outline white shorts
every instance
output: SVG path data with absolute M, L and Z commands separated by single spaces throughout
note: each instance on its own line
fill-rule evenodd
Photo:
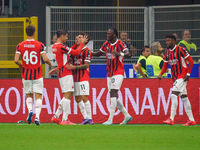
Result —
M 74 85 L 74 91 L 73 95 L 75 96 L 84 95 L 89 95 L 89 89 L 90 91 L 89 86 L 89 82 L 87 81 L 83 81 L 81 82 L 75 82 Z
M 74 92 L 74 83 L 73 76 L 72 75 L 69 75 L 65 76 L 61 78 L 59 78 L 60 85 L 61 87 L 62 93 L 69 92 Z
M 26 80 L 22 79 L 22 83 L 23 83 L 25 94 L 33 94 L 33 92 L 36 93 L 42 94 L 43 92 L 43 78 L 39 78 L 41 79 L 33 80 Z
M 185 81 L 182 79 L 177 79 L 173 84 L 172 92 L 173 91 L 180 92 L 179 96 L 180 95 L 184 95 L 182 94 L 186 95 L 187 93 L 186 87 L 187 83 L 187 81 Z
M 114 75 L 116 76 L 108 77 L 107 78 L 107 84 L 108 90 L 110 93 L 111 89 L 115 89 L 119 90 L 122 84 L 123 80 L 123 75 Z

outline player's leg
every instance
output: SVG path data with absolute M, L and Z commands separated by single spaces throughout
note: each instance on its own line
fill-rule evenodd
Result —
M 89 119 L 87 123 L 91 125 L 92 125 L 94 124 L 92 120 L 92 116 L 91 105 L 90 101 L 88 100 L 89 90 L 90 89 L 89 86 L 89 82 L 87 81 L 81 81 L 83 82 L 79 82 L 80 91 L 81 99 L 83 100 L 85 107 L 88 118 Z
M 35 105 L 35 121 L 34 121 L 36 125 L 40 125 L 40 120 L 39 122 L 40 118 L 40 115 L 42 107 L 42 94 L 38 93 L 35 93 L 35 100 L 36 98 Z
M 183 101 L 184 106 L 185 110 L 186 113 L 189 119 L 187 123 L 182 125 L 184 126 L 195 125 L 196 123 L 194 119 L 192 111 L 190 102 L 187 95 L 186 85 L 185 84 L 185 88 L 181 94 L 181 96 L 180 96 L 182 101 Z
M 80 96 L 75 96 L 75 99 L 78 105 L 80 111 L 83 116 L 84 119 L 82 123 L 80 124 L 84 125 L 82 124 L 87 124 L 88 120 L 87 111 L 86 113 L 85 103 L 83 101 L 81 96 L 79 95 Z
M 181 90 L 180 88 L 182 84 L 182 80 L 180 79 L 178 79 L 174 82 L 171 95 L 171 98 L 172 102 L 171 107 L 170 118 L 166 119 L 168 120 L 162 121 L 167 124 L 172 125 L 174 124 L 174 117 L 175 117 L 178 104 L 178 100 L 177 99 L 179 94 Z
M 85 92 L 85 86 L 80 83 L 82 82 L 75 82 L 74 85 L 74 92 L 73 94 L 75 95 L 75 99 L 79 107 L 79 109 L 81 113 L 82 114 L 84 119 L 82 123 L 83 124 L 87 123 L 88 121 L 88 117 L 86 112 L 85 103 L 83 101 L 81 95 L 82 97 L 83 89 Z
M 22 81 L 24 88 L 25 93 L 27 98 L 26 100 L 26 104 L 28 111 L 28 116 L 26 120 L 29 125 L 32 121 L 33 111 L 33 81 L 31 80 L 26 80 L 22 79 Z
M 128 123 L 127 122 L 131 121 L 132 119 L 131 115 L 129 114 L 123 105 L 123 104 L 118 97 L 117 102 L 117 107 L 124 115 L 124 119 L 122 123 L 120 123 L 120 125 L 124 125 Z
M 110 110 L 109 119 L 105 122 L 102 124 L 107 125 L 112 125 L 113 123 L 113 118 L 115 111 L 117 103 L 117 94 L 116 94 L 118 90 L 116 90 L 112 89 L 112 83 L 115 79 L 110 78 L 112 77 L 107 77 L 107 84 L 108 90 L 110 93 L 111 101 L 110 108 L 109 112 Z M 115 94 L 115 98 L 114 96 Z
M 86 111 L 88 118 L 89 119 L 88 124 L 93 125 L 94 123 L 92 119 L 92 116 L 91 105 L 90 101 L 88 99 L 88 95 L 82 95 L 82 100 L 83 100 L 85 105 Z
M 74 124 L 72 123 L 68 120 L 68 116 L 70 108 L 70 105 L 74 90 L 74 82 L 73 77 L 72 75 L 68 75 L 66 76 L 65 76 L 61 78 L 59 78 L 60 85 L 63 93 L 64 95 L 64 96 L 61 101 L 57 110 L 58 113 L 51 119 L 54 119 L 57 115 L 57 120 L 58 122 L 55 123 L 66 125 L 69 124 Z M 61 123 L 58 119 L 61 111 L 63 111 L 63 115 Z
M 40 115 L 42 107 L 42 101 L 43 85 L 43 78 L 39 78 L 41 79 L 34 80 L 33 83 L 33 91 L 35 94 L 35 100 L 36 98 L 35 105 L 35 121 L 34 121 L 36 125 L 40 125 L 40 121 L 39 121 L 40 119 Z

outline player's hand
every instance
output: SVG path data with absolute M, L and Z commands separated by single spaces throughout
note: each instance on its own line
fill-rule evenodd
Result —
M 67 64 L 66 67 L 69 71 L 70 70 L 76 69 L 76 66 L 75 66 L 71 64 Z
M 158 79 L 160 79 L 160 81 L 162 77 L 160 73 L 158 76 Z
M 49 75 L 52 75 L 58 71 L 58 68 L 54 68 L 56 69 L 53 69 L 49 71 Z
M 22 73 L 22 65 L 23 64 L 19 65 L 19 69 Z
M 52 67 L 52 63 L 50 61 L 49 66 L 50 67 Z
M 81 37 L 81 43 L 85 44 L 86 43 L 88 42 L 88 36 L 86 35 L 84 35 L 82 39 Z
M 121 54 L 119 52 L 115 51 L 113 51 L 112 54 L 116 56 L 121 56 Z
M 183 79 L 184 81 L 188 81 L 189 80 L 189 76 L 187 74 Z

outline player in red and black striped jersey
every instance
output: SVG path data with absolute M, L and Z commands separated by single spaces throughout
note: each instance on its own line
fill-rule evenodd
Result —
M 48 64 L 51 68 L 51 63 L 47 57 L 44 46 L 41 42 L 34 40 L 35 32 L 35 27 L 32 25 L 28 25 L 26 28 L 27 40 L 24 41 L 18 44 L 16 51 L 14 60 L 17 65 L 18 65 L 20 70 L 22 73 L 22 80 L 26 96 L 27 97 L 26 102 L 29 113 L 27 120 L 29 124 L 32 122 L 33 110 L 32 112 L 33 102 L 33 92 L 35 95 L 36 101 L 35 106 L 35 110 L 36 114 L 35 121 L 36 125 L 40 124 L 39 120 L 39 116 L 41 111 L 42 103 L 43 82 L 42 69 L 41 64 L 41 60 L 40 56 L 43 58 L 44 62 Z M 19 60 L 21 54 L 22 64 L 21 64 Z
M 98 52 L 93 52 L 92 55 L 95 56 L 100 56 L 104 54 L 106 54 L 107 64 L 107 81 L 108 89 L 110 93 L 111 98 L 110 113 L 109 120 L 102 124 L 107 125 L 111 125 L 113 122 L 113 118 L 115 111 L 116 107 L 125 115 L 125 119 L 124 120 L 121 124 L 126 124 L 127 122 L 132 120 L 132 118 L 124 107 L 120 100 L 119 101 L 118 95 L 117 93 L 121 86 L 123 79 L 124 74 L 124 70 L 123 57 L 129 57 L 131 56 L 125 44 L 121 40 L 117 39 L 118 33 L 116 29 L 114 28 L 110 28 L 107 32 L 107 41 L 106 41 Z
M 164 122 L 164 123 L 172 125 L 174 124 L 174 119 L 176 112 L 177 107 L 178 103 L 177 98 L 179 95 L 184 103 L 185 111 L 189 119 L 189 121 L 185 124 L 182 125 L 186 126 L 191 125 L 195 125 L 196 123 L 194 119 L 192 111 L 190 102 L 187 95 L 186 85 L 193 67 L 193 60 L 185 48 L 175 45 L 176 39 L 177 38 L 173 35 L 167 35 L 166 38 L 166 44 L 167 50 L 165 50 L 164 59 L 164 64 L 160 74 L 159 74 L 158 78 L 161 79 L 161 77 L 165 72 L 168 66 L 169 63 L 171 67 L 172 78 L 174 82 L 172 90 L 171 98 L 172 100 L 171 113 L 170 118 L 165 121 Z M 189 67 L 187 67 L 187 62 L 189 62 Z
M 92 57 L 91 52 L 91 51 L 85 44 L 88 44 L 86 43 L 85 43 L 82 50 L 79 56 L 73 56 L 72 59 L 72 64 L 66 65 L 67 69 L 69 69 L 73 71 L 74 81 L 75 87 L 74 91 L 75 99 L 77 103 L 84 118 L 83 122 L 81 124 L 83 125 L 88 124 L 92 125 L 94 124 L 92 120 L 91 105 L 89 99 L 88 101 L 89 89 L 90 91 L 89 84 L 89 80 L 90 62 Z M 80 42 L 81 38 L 82 38 L 86 35 L 89 43 L 89 41 L 90 39 L 87 33 L 85 33 L 81 32 L 76 38 L 77 43 L 79 46 Z
M 52 70 L 59 70 L 58 74 L 59 78 L 60 85 L 64 96 L 60 102 L 56 112 L 54 116 L 51 118 L 52 122 L 55 122 L 59 124 L 65 125 L 70 124 L 74 124 L 70 122 L 68 118 L 68 114 L 70 109 L 70 105 L 74 89 L 74 83 L 73 78 L 72 71 L 67 69 L 66 66 L 70 61 L 69 55 L 75 55 L 79 56 L 83 47 L 83 46 L 87 41 L 86 37 L 85 36 L 82 38 L 78 48 L 75 51 L 74 49 L 78 46 L 75 42 L 75 45 L 70 48 L 63 44 L 67 41 L 68 37 L 68 32 L 67 32 L 63 30 L 59 30 L 55 33 L 57 33 L 57 42 L 52 46 L 52 50 L 57 62 L 58 66 L 59 67 Z M 62 122 L 59 118 L 59 117 L 63 111 L 63 115 Z

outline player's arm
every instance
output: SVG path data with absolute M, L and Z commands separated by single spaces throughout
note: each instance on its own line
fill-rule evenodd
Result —
M 189 63 L 189 65 L 188 70 L 186 75 L 183 79 L 185 80 L 183 81 L 188 81 L 193 67 L 194 62 L 190 55 L 186 58 L 186 61 L 190 62 Z
M 71 47 L 69 48 L 74 49 L 76 49 L 78 46 L 78 44 L 76 43 Z
M 22 65 L 20 61 L 19 62 L 20 54 L 21 53 L 15 53 L 14 62 L 19 66 L 19 70 L 22 72 Z
M 43 61 L 51 67 L 52 67 L 52 65 L 46 54 L 46 52 L 42 52 L 44 53 L 41 53 L 41 58 L 42 56 Z
M 116 56 L 121 56 L 126 58 L 131 57 L 131 55 L 128 50 L 128 49 L 123 50 L 125 51 L 118 53 L 120 52 L 114 51 L 111 53 L 114 54 Z
M 159 79 L 161 79 L 163 74 L 165 73 L 168 67 L 168 62 L 164 62 L 162 69 L 159 75 L 158 76 Z
M 92 56 L 97 56 L 98 57 L 104 54 L 104 52 L 100 50 L 96 52 L 91 52 Z
M 66 67 L 68 70 L 79 69 L 86 69 L 90 66 L 90 62 L 86 61 L 85 60 L 85 64 L 77 66 L 71 64 L 67 64 Z
M 56 68 L 52 69 L 49 71 L 49 75 L 53 75 L 55 73 L 59 70 L 57 66 Z
M 147 76 L 143 73 L 141 69 L 142 65 L 139 61 L 135 66 L 136 69 L 140 74 L 143 78 L 147 78 Z

